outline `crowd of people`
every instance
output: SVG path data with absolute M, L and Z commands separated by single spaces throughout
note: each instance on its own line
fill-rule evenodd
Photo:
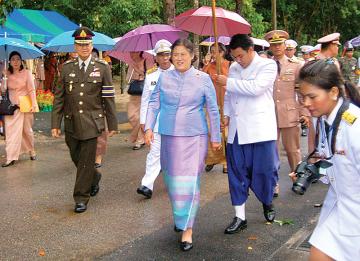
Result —
M 301 46 L 302 58 L 295 56 L 297 44 L 286 31 L 272 30 L 263 37 L 270 45 L 269 50 L 257 52 L 250 36 L 243 34 L 234 35 L 227 47 L 219 43 L 219 54 L 214 44 L 200 70 L 192 66 L 196 59 L 194 43 L 186 39 L 179 39 L 172 43 L 165 40 L 158 41 L 154 48 L 155 62 L 145 56 L 144 52 L 131 52 L 127 78 L 129 87 L 128 119 L 132 129 L 130 135 L 133 150 L 142 149 L 146 143 L 150 146 L 145 165 L 145 173 L 136 192 L 149 200 L 153 195 L 154 183 L 161 171 L 172 207 L 175 232 L 182 232 L 180 247 L 184 252 L 193 249 L 193 229 L 199 207 L 201 174 L 205 170 L 209 172 L 217 164 L 221 164 L 223 171 L 228 177 L 231 203 L 234 207 L 234 217 L 224 230 L 224 234 L 233 234 L 247 228 L 245 205 L 251 189 L 262 205 L 265 220 L 272 223 L 277 215 L 273 197 L 279 197 L 280 148 L 284 148 L 290 169 L 290 177 L 293 181 L 299 178 L 297 168 L 303 154 L 315 154 L 318 159 L 326 160 L 333 166 L 321 172 L 323 181 L 330 185 L 318 224 L 310 240 L 311 245 L 310 260 L 360 260 L 360 169 L 359 165 L 360 145 L 356 138 L 360 133 L 360 96 L 357 87 L 356 62 L 353 57 L 353 49 L 350 45 L 345 49 L 343 58 L 337 60 L 340 42 L 340 34 L 334 33 L 318 39 L 319 46 Z M 112 76 L 108 63 L 96 57 L 92 44 L 93 31 L 85 27 L 81 27 L 73 33 L 76 54 L 63 64 L 59 78 L 59 87 L 55 89 L 55 97 L 52 115 L 52 137 L 60 138 L 62 120 L 64 120 L 65 140 L 77 172 L 73 196 L 75 203 L 74 212 L 79 213 L 86 212 L 90 198 L 96 196 L 99 190 L 101 160 L 106 150 L 107 139 L 117 132 L 117 124 Z M 29 112 L 17 110 L 13 115 L 5 116 L 6 148 L 7 161 L 1 167 L 13 166 L 23 151 L 29 154 L 31 160 L 36 160 L 32 128 L 33 114 L 37 109 L 34 82 L 30 72 L 23 68 L 21 54 L 14 52 L 9 57 L 10 65 L 2 72 L 7 79 L 10 98 L 14 104 L 19 104 L 19 96 L 29 95 L 33 104 Z M 300 135 L 307 136 L 308 151 L 300 153 Z

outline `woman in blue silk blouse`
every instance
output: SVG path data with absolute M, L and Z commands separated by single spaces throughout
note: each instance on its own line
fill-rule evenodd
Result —
M 210 118 L 211 147 L 215 150 L 221 149 L 220 126 L 220 118 L 216 98 L 215 89 L 211 80 L 207 74 L 192 67 L 192 61 L 194 57 L 194 46 L 188 39 L 179 39 L 173 44 L 171 58 L 176 70 L 163 72 L 150 98 L 145 127 L 145 141 L 149 146 L 153 139 L 153 129 L 159 113 L 159 134 L 161 134 L 161 163 L 162 171 L 172 207 L 175 225 L 174 230 L 178 232 L 182 231 L 182 237 L 180 247 L 183 251 L 188 251 L 193 248 L 192 239 L 192 230 L 199 204 L 200 194 L 200 176 L 204 169 L 207 150 L 208 129 L 204 110 L 205 106 Z

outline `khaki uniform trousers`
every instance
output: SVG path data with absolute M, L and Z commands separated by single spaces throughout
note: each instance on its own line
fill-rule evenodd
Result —
M 294 171 L 297 165 L 300 161 L 301 160 L 300 145 L 300 129 L 299 125 L 294 127 L 284 128 L 278 128 L 278 148 L 280 153 L 280 138 L 283 145 L 284 149 L 286 152 L 291 171 Z

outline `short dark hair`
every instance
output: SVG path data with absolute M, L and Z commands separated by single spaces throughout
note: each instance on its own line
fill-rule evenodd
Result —
M 327 50 L 332 43 L 333 42 L 329 42 L 325 43 L 321 43 L 321 50 Z
M 354 85 L 347 81 L 345 83 L 338 68 L 335 64 L 332 58 L 327 59 L 323 59 L 311 61 L 305 64 L 300 71 L 299 76 L 299 82 L 306 82 L 311 84 L 317 86 L 322 89 L 329 92 L 333 87 L 337 87 L 339 91 L 339 96 L 344 98 L 348 98 L 351 102 L 360 107 L 360 96 L 359 92 Z
M 171 51 L 172 51 L 178 46 L 183 46 L 189 51 L 191 55 L 194 55 L 194 57 L 192 60 L 192 64 L 193 63 L 197 60 L 196 54 L 195 56 L 194 54 L 195 46 L 191 41 L 185 38 L 182 38 L 178 39 L 173 43 L 171 47 Z
M 9 60 L 10 62 L 11 58 L 16 55 L 19 56 L 21 61 L 23 61 L 21 56 L 19 52 L 15 51 L 12 51 L 9 56 Z M 14 70 L 10 63 L 9 61 L 9 63 L 8 69 L 11 74 L 15 73 L 14 72 Z M 20 71 L 24 69 L 24 67 L 22 63 L 21 63 L 20 67 Z
M 245 34 L 237 34 L 233 36 L 232 37 L 229 46 L 229 48 L 233 50 L 240 47 L 241 48 L 246 51 L 248 51 L 250 47 L 253 47 L 254 45 L 253 41 L 252 40 L 249 35 Z

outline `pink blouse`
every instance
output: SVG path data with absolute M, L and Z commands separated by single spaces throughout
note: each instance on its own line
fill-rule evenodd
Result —
M 32 75 L 30 71 L 26 69 L 23 69 L 17 73 L 11 74 L 7 71 L 7 87 L 9 91 L 9 95 L 10 99 L 13 104 L 18 104 L 19 106 L 19 96 L 24 96 L 29 95 L 32 101 L 33 106 L 38 106 L 37 104 L 35 90 L 34 80 Z M 1 85 L 1 88 L 3 92 L 4 90 L 4 80 Z

